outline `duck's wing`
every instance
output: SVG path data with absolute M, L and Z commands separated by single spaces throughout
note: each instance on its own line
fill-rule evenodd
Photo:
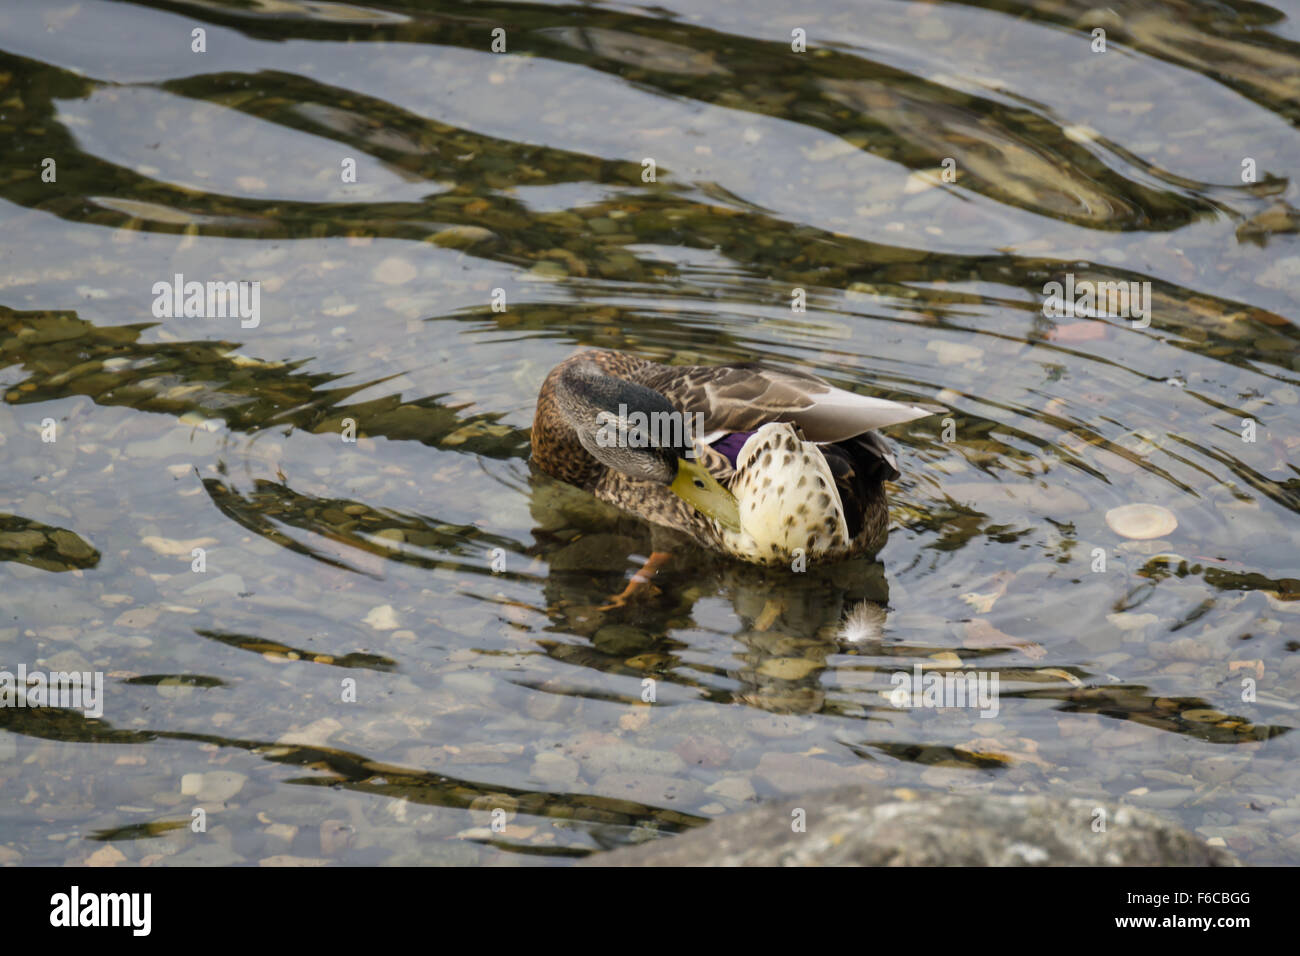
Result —
M 703 414 L 706 442 L 726 433 L 752 431 L 769 422 L 792 422 L 802 430 L 806 439 L 820 443 L 843 441 L 875 429 L 918 419 L 947 409 L 901 403 L 852 393 L 834 386 L 819 377 L 798 371 L 772 368 L 757 362 L 725 366 L 676 366 L 648 365 L 635 373 L 636 381 L 655 389 L 683 411 Z

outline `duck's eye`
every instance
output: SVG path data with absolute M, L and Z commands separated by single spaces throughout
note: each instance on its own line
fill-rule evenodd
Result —
M 695 478 L 694 483 L 695 487 L 702 490 L 706 487 L 705 483 L 701 479 Z

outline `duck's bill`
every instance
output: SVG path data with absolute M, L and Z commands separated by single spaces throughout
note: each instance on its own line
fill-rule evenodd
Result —
M 716 521 L 725 528 L 734 532 L 741 531 L 739 509 L 735 497 L 725 488 L 698 462 L 679 459 L 677 474 L 670 487 L 671 491 L 702 514 Z

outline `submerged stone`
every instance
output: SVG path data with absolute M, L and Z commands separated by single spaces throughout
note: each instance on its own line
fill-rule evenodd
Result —
M 1173 532 L 1179 524 L 1173 513 L 1162 506 L 1145 503 L 1135 503 L 1111 509 L 1105 515 L 1106 524 L 1119 535 L 1136 540 L 1145 540 L 1161 538 Z
M 684 834 L 591 857 L 578 865 L 597 866 L 1238 866 L 1235 856 L 1151 812 L 1089 799 L 1065 799 L 1034 795 L 991 795 L 969 796 L 858 786 L 808 793 L 723 818 Z M 1104 833 L 1092 830 L 1097 807 L 1105 808 L 1108 825 Z M 791 822 L 798 810 L 806 814 L 806 832 L 793 832 Z

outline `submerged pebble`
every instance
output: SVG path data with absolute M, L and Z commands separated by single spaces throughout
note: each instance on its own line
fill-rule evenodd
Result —
M 1161 538 L 1173 532 L 1178 526 L 1177 520 L 1172 512 L 1162 506 L 1146 503 L 1135 503 L 1111 509 L 1105 515 L 1106 524 L 1119 535 L 1136 540 L 1144 540 Z

